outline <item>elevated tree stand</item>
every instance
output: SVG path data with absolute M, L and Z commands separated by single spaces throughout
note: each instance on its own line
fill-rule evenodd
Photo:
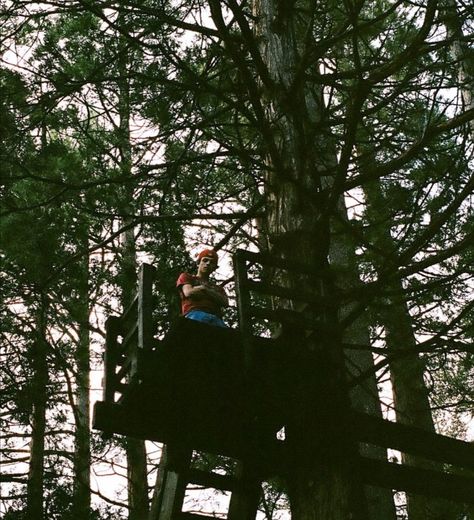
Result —
M 167 455 L 158 502 L 156 520 L 207 518 L 182 511 L 186 485 L 193 484 L 231 491 L 231 500 L 227 518 L 231 520 L 254 520 L 259 503 L 262 481 L 277 475 L 286 477 L 291 494 L 292 481 L 305 477 L 306 468 L 316 460 L 321 462 L 321 479 L 346 479 L 351 507 L 347 517 L 360 520 L 368 518 L 362 484 L 367 484 L 474 504 L 474 478 L 461 473 L 474 470 L 474 448 L 472 444 L 377 418 L 350 409 L 344 381 L 344 364 L 342 352 L 328 350 L 327 345 L 335 331 L 321 329 L 320 323 L 300 312 L 270 307 L 270 298 L 305 301 L 315 307 L 314 297 L 255 279 L 248 274 L 253 266 L 263 265 L 291 271 L 305 268 L 265 255 L 239 250 L 234 259 L 240 330 L 218 328 L 180 317 L 161 342 L 153 338 L 152 304 L 153 268 L 145 263 L 141 268 L 136 298 L 121 316 L 107 318 L 106 327 L 105 369 L 103 400 L 96 403 L 94 409 L 94 427 L 108 434 L 114 433 L 162 442 L 167 445 Z M 359 456 L 358 443 L 366 443 L 402 451 L 441 463 L 440 471 L 426 470 Z M 193 450 L 228 456 L 237 460 L 233 475 L 222 475 L 193 468 L 191 461 Z M 279 333 L 270 338 L 256 335 L 255 318 L 278 325 Z M 310 514 L 294 511 L 296 518 L 313 518 Z M 280 440 L 276 434 L 284 429 L 287 438 Z

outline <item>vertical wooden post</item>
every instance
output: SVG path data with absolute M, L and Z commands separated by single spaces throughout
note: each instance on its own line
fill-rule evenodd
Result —
M 106 347 L 104 355 L 104 366 L 103 395 L 103 402 L 112 403 L 115 401 L 116 379 L 116 370 L 118 358 L 118 336 L 120 332 L 120 318 L 113 316 L 107 319 L 105 324 L 106 330 Z
M 251 411 L 252 397 L 252 385 L 254 376 L 255 360 L 255 345 L 253 339 L 253 332 L 250 311 L 251 304 L 248 283 L 247 261 L 244 251 L 239 249 L 233 256 L 234 270 L 240 333 L 243 352 L 244 386 L 246 393 L 244 397 L 246 421 L 251 432 L 256 426 L 256 419 Z M 256 472 L 257 461 L 249 459 L 237 462 L 236 471 L 236 486 L 232 493 L 227 520 L 254 520 L 257 512 L 261 493 L 261 481 Z M 249 457 L 252 457 L 253 449 L 249 449 Z
M 254 357 L 253 333 L 251 319 L 249 311 L 250 307 L 250 294 L 248 288 L 248 281 L 247 264 L 244 251 L 239 248 L 233 256 L 234 271 L 235 277 L 235 287 L 239 320 L 239 327 L 242 344 L 244 360 L 244 368 L 247 373 L 251 368 Z
M 184 447 L 172 444 L 166 446 L 166 460 L 160 499 L 160 506 L 158 515 L 154 520 L 178 520 L 182 508 L 188 481 L 187 474 L 190 464 L 192 456 L 192 450 Z
M 142 264 L 140 268 L 138 280 L 138 349 L 150 349 L 151 347 L 153 336 L 152 309 L 152 301 L 153 283 L 155 275 L 155 268 L 149 264 Z
M 236 482 L 235 487 L 232 494 L 228 512 L 227 520 L 255 520 L 256 515 L 260 501 L 261 493 L 261 480 L 255 469 L 256 465 L 251 462 L 242 461 L 237 464 L 235 476 Z
M 153 308 L 153 284 L 155 276 L 155 268 L 149 264 L 144 263 L 140 267 L 138 278 L 137 318 L 137 351 L 131 360 L 129 381 L 139 377 L 139 364 L 143 357 L 144 352 L 151 350 L 153 342 L 153 336 L 154 330 L 152 314 Z

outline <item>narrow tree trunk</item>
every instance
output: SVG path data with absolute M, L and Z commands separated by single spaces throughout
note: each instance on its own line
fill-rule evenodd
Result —
M 129 506 L 129 520 L 146 520 L 149 509 L 147 472 L 146 449 L 144 441 L 127 438 L 126 443 L 127 467 Z M 130 89 L 129 80 L 130 60 L 127 42 L 123 41 L 119 52 L 118 61 L 119 79 L 118 83 L 119 91 L 118 110 L 120 119 L 119 126 L 119 147 L 120 155 L 119 164 L 123 177 L 132 179 L 132 150 L 130 128 Z M 124 233 L 122 239 L 122 262 L 121 271 L 122 293 L 122 304 L 124 309 L 128 307 L 136 290 L 136 248 L 134 232 L 134 228 L 128 228 Z M 123 200 L 121 210 L 125 213 L 121 223 L 126 226 L 130 224 L 130 219 L 128 215 L 133 213 L 133 181 L 123 187 Z M 118 20 L 119 25 L 126 25 L 125 17 L 121 14 Z
M 429 397 L 424 378 L 425 365 L 416 351 L 416 338 L 401 279 L 395 275 L 397 267 L 393 266 L 389 282 L 384 283 L 384 289 L 388 295 L 384 298 L 385 304 L 379 311 L 385 331 L 386 348 L 389 355 L 389 367 L 394 399 L 394 404 L 397 422 L 421 428 L 432 432 L 436 431 L 431 412 Z M 390 268 L 390 252 L 396 252 L 396 245 L 390 234 L 390 216 L 387 211 L 387 205 L 378 182 L 372 182 L 364 187 L 368 209 L 369 218 L 377 229 L 374 244 L 382 251 L 386 253 L 385 263 L 381 262 L 378 267 L 379 275 L 383 276 L 382 272 Z M 444 501 L 416 495 L 408 495 L 408 512 L 410 520 L 443 519 L 455 518 L 454 506 Z M 404 453 L 401 458 L 405 464 L 427 468 L 436 468 L 435 464 Z
M 458 72 L 459 87 L 465 111 L 474 108 L 474 54 L 472 49 L 466 41 L 466 37 L 463 32 L 463 18 L 459 11 L 455 0 L 444 0 L 445 9 L 445 23 L 448 38 L 453 40 L 451 50 Z M 474 506 L 466 506 L 466 510 L 468 515 L 468 520 L 474 520 Z M 470 131 L 470 139 L 474 143 L 474 120 L 469 121 Z
M 33 367 L 31 390 L 33 408 L 31 422 L 32 433 L 30 447 L 30 459 L 27 486 L 27 520 L 44 520 L 44 512 L 43 500 L 44 492 L 44 461 L 46 418 L 48 373 L 46 327 L 46 298 L 42 293 L 36 323 L 36 331 L 32 354 L 32 369 Z
M 456 68 L 457 66 L 459 87 L 465 111 L 474 108 L 474 57 L 473 52 L 466 40 L 462 26 L 463 20 L 458 11 L 455 0 L 443 0 L 442 5 L 444 8 L 444 18 L 447 31 L 447 36 L 453 40 L 451 48 Z M 474 120 L 470 120 L 471 139 L 474 139 Z
M 88 324 L 89 320 L 88 262 L 88 257 L 81 266 L 81 277 L 79 290 L 80 298 L 78 305 L 78 311 L 77 320 L 79 324 L 79 336 L 76 354 L 76 368 L 77 372 L 76 383 L 76 423 L 74 465 L 75 481 L 74 479 L 73 513 L 74 517 L 83 520 L 88 520 L 90 516 L 91 493 L 90 491 L 91 435 L 89 423 L 90 415 L 90 337 Z
M 357 265 L 354 240 L 348 231 L 348 218 L 344 200 L 341 196 L 338 206 L 338 215 L 332 227 L 330 251 L 330 262 L 336 273 L 336 285 L 342 291 L 361 286 Z M 365 350 L 361 346 L 370 346 L 369 322 L 365 312 L 358 314 L 347 326 L 342 333 L 342 339 L 345 345 L 352 345 L 357 346 L 353 351 L 349 348 L 345 350 L 346 369 L 351 379 L 355 379 L 364 374 L 369 374 L 374 367 L 374 361 L 372 353 L 369 349 Z M 356 410 L 375 416 L 382 417 L 380 398 L 376 376 L 373 372 L 352 388 L 349 395 L 352 407 Z M 369 516 L 370 520 L 395 520 L 396 512 L 392 492 L 381 488 L 367 487 L 366 493 Z M 360 453 L 365 456 L 382 460 L 387 460 L 386 450 L 372 445 L 362 445 Z M 352 312 L 357 312 L 358 303 L 354 302 L 344 305 L 339 312 L 341 321 L 350 316 Z

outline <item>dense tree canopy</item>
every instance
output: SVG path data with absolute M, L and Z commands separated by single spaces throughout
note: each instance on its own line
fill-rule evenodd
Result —
M 195 249 L 201 245 L 213 246 L 224 254 L 218 277 L 233 296 L 229 254 L 239 247 L 263 250 L 331 272 L 331 293 L 338 305 L 333 319 L 347 360 L 349 386 L 366 389 L 355 399 L 363 409 L 381 409 L 391 419 L 463 438 L 472 438 L 473 374 L 473 238 L 474 66 L 473 47 L 474 7 L 465 0 L 384 1 L 228 0 L 43 1 L 1 0 L 0 126 L 1 348 L 1 510 L 6 518 L 145 518 L 149 504 L 137 509 L 133 492 L 125 493 L 127 441 L 119 437 L 105 440 L 89 429 L 90 397 L 97 399 L 105 316 L 120 310 L 133 286 L 138 263 L 146 259 L 157 265 L 156 304 L 157 336 L 162 334 L 178 311 L 174 283 L 179 272 L 192 266 Z M 261 517 L 277 519 L 289 506 L 281 482 L 266 487 Z M 151 499 L 160 447 L 146 445 L 141 491 Z M 293 518 L 318 518 L 310 501 L 295 480 L 289 491 Z M 424 519 L 428 507 L 438 507 L 408 499 L 409 520 Z M 116 494 L 99 473 L 115 475 Z M 397 517 L 408 518 L 401 499 Z M 232 306 L 226 318 L 235 324 L 235 310 Z M 311 467 L 301 480 L 313 478 Z

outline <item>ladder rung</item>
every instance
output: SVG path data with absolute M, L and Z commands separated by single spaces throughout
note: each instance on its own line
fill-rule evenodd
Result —
M 256 263 L 263 265 L 268 265 L 280 268 L 292 272 L 311 275 L 317 278 L 322 278 L 328 274 L 327 270 L 317 270 L 312 265 L 304 264 L 299 262 L 289 261 L 273 256 L 267 253 L 259 253 L 246 250 L 238 249 L 234 255 L 240 260 L 241 259 L 255 264 Z
M 306 293 L 301 291 L 259 281 L 248 280 L 244 284 L 251 291 L 257 292 L 261 294 L 276 296 L 286 299 L 299 301 L 312 304 L 318 307 L 322 307 L 325 304 L 324 299 L 313 294 Z
M 266 319 L 281 323 L 281 324 L 311 330 L 318 330 L 322 328 L 322 323 L 309 319 L 299 312 L 293 310 L 281 309 L 271 309 L 252 306 L 248 308 L 248 313 L 257 318 Z
M 235 486 L 235 477 L 228 475 L 223 475 L 211 472 L 209 472 L 197 469 L 190 469 L 186 471 L 187 478 L 189 483 L 203 486 L 212 488 L 222 490 L 232 491 Z
M 130 356 L 126 358 L 125 358 L 124 362 L 120 364 L 121 367 L 119 371 L 115 374 L 116 380 L 120 382 L 130 371 L 132 363 L 132 360 Z
M 182 512 L 178 515 L 179 520 L 215 520 L 219 518 L 219 517 L 214 516 L 210 516 L 193 513 L 186 512 Z

